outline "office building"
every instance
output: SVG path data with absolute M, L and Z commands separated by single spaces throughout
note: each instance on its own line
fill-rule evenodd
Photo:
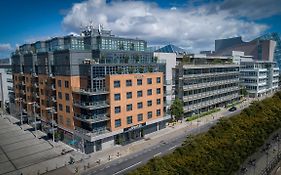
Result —
M 194 114 L 198 114 L 209 110 L 218 107 L 225 107 L 226 105 L 238 100 L 240 96 L 239 95 L 239 65 L 232 63 L 232 59 L 228 57 L 212 57 L 200 54 L 201 55 L 193 55 L 195 54 L 185 57 L 181 64 L 176 66 L 176 96 L 183 101 L 184 105 L 184 109 L 185 115 L 190 116 Z
M 14 95 L 13 88 L 13 82 L 12 77 L 11 62 L 9 58 L 5 59 L 0 59 L 0 108 L 5 111 L 10 112 L 10 102 L 12 106 L 13 100 L 14 99 L 13 96 Z M 11 96 L 11 100 L 10 98 Z
M 278 90 L 279 76 L 279 69 L 276 63 L 277 62 L 251 60 L 253 61 L 241 61 L 240 64 L 240 84 L 246 89 L 249 94 L 249 97 L 255 98 L 256 97 L 260 97 L 274 92 Z
M 164 104 L 165 94 L 164 90 L 165 64 L 157 62 L 152 52 L 146 51 L 147 44 L 144 40 L 123 38 L 112 35 L 110 30 L 104 30 L 101 25 L 97 30 L 91 25 L 78 36 L 57 37 L 49 40 L 22 45 L 12 56 L 13 64 L 13 76 L 16 102 L 18 111 L 22 108 L 22 112 L 31 118 L 35 115 L 41 120 L 42 129 L 51 134 L 53 133 L 53 125 L 57 126 L 57 131 L 63 141 L 78 148 L 84 152 L 88 153 L 111 147 L 117 144 L 125 144 L 141 138 L 145 135 L 163 128 L 169 117 L 165 115 Z

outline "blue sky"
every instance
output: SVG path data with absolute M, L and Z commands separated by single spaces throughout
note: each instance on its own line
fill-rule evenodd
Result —
M 281 0 L 249 0 L 245 1 L 241 0 L 190 0 L 189 1 L 177 0 L 167 1 L 169 0 L 141 1 L 89 0 L 85 1 L 79 0 L 11 0 L 7 1 L 0 1 L 0 14 L 1 18 L 0 37 L 0 58 L 9 56 L 10 52 L 14 50 L 17 45 L 55 36 L 63 35 L 73 32 L 79 33 L 80 24 L 85 25 L 92 19 L 95 25 L 101 23 L 107 28 L 112 29 L 113 33 L 117 35 L 142 38 L 147 40 L 150 45 L 161 45 L 172 43 L 190 50 L 208 50 L 213 49 L 214 39 L 236 36 L 243 36 L 245 40 L 249 40 L 261 34 L 274 31 L 281 33 Z

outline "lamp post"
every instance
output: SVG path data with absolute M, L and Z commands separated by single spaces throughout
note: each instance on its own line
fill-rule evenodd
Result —
M 34 120 L 35 130 L 35 135 L 37 138 L 36 130 L 37 132 L 37 126 L 36 113 L 35 106 L 36 108 L 36 102 L 34 101 L 35 102 L 31 102 L 27 104 L 33 105 L 33 112 L 34 118 L 35 122 Z
M 51 114 L 52 120 L 51 119 L 52 123 L 51 125 L 52 127 L 52 137 L 53 143 L 55 141 L 54 128 L 54 113 L 55 111 L 53 107 L 51 107 L 47 109 L 47 111 L 48 109 Z

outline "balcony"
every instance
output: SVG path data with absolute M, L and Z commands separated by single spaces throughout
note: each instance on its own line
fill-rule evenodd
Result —
M 33 87 L 38 88 L 39 88 L 39 86 L 37 82 L 36 82 L 32 84 Z
M 107 115 L 103 114 L 104 115 L 78 115 L 74 116 L 75 119 L 85 122 L 92 123 L 96 123 L 106 121 L 110 119 Z
M 7 82 L 13 83 L 13 80 L 10 78 L 5 79 L 7 80 Z
M 106 101 L 96 102 L 82 102 L 76 101 L 78 102 L 74 102 L 74 106 L 76 106 L 76 107 L 85 109 L 92 110 L 98 109 L 105 108 L 109 107 L 109 105 Z
M 94 137 L 98 136 L 102 134 L 110 133 L 110 132 L 106 127 L 102 127 L 96 128 L 91 131 L 75 126 L 75 131 L 83 135 L 88 135 L 86 136 Z
M 77 93 L 78 94 L 91 96 L 94 95 L 106 94 L 110 93 L 104 88 L 102 88 L 96 89 L 98 88 L 94 89 L 87 89 L 73 88 L 72 91 L 73 89 L 73 93 Z

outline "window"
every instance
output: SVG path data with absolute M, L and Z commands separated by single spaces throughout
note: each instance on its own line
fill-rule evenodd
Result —
M 61 99 L 62 99 L 62 93 L 60 92 L 58 92 L 58 98 Z
M 137 85 L 142 85 L 142 79 L 137 79 Z
M 67 118 L 66 123 L 66 124 L 69 128 L 71 126 L 71 122 L 70 118 Z
M 159 116 L 161 115 L 161 110 L 159 109 L 156 110 L 156 115 Z
M 42 95 L 44 95 L 44 93 L 43 89 L 40 89 L 41 96 Z
M 142 91 L 137 91 L 137 97 L 142 97 L 143 96 Z
M 157 83 L 161 83 L 161 77 L 157 77 Z
M 127 112 L 128 111 L 132 111 L 132 104 L 128 104 L 126 107 Z
M 122 107 L 118 106 L 116 107 L 115 108 L 115 112 L 116 114 L 121 112 L 121 108 Z
M 41 105 L 44 105 L 44 100 L 41 100 Z
M 152 78 L 147 78 L 147 84 L 152 84 Z
M 139 109 L 143 108 L 143 104 L 144 103 L 140 102 L 138 104 L 137 102 L 138 109 Z
M 149 111 L 147 114 L 147 118 L 149 119 L 152 118 L 152 111 Z
M 157 94 L 161 94 L 161 88 L 157 88 Z
M 62 111 L 63 111 L 63 107 L 62 104 L 59 104 L 59 110 Z
M 137 115 L 138 121 L 139 122 L 143 120 L 143 114 L 139 114 Z
M 61 115 L 59 115 L 59 123 L 62 124 L 64 123 L 63 116 Z
M 117 80 L 115 81 L 114 82 L 114 88 L 116 88 L 120 87 L 120 82 L 121 81 Z
M 161 99 L 157 99 L 157 105 L 161 104 Z
M 69 88 L 69 81 L 65 81 L 65 88 Z
M 121 119 L 116 119 L 115 122 L 115 128 L 117 128 L 121 126 Z
M 67 104 L 66 106 L 66 112 L 69 113 L 70 113 L 70 108 Z
M 58 86 L 61 87 L 62 85 L 61 80 L 58 80 Z
M 127 92 L 126 97 L 127 95 L 127 99 L 131 99 L 132 97 L 132 92 Z
M 66 101 L 69 101 L 69 94 L 67 93 L 66 92 L 65 97 Z
M 114 94 L 114 98 L 116 102 L 117 101 L 121 100 L 121 96 L 119 92 L 118 94 Z
M 132 86 L 132 80 L 126 80 L 126 84 L 127 88 L 128 86 Z
M 127 119 L 127 124 L 132 124 L 132 116 L 128 116 Z
M 147 95 L 152 95 L 152 89 L 148 89 L 147 91 Z

